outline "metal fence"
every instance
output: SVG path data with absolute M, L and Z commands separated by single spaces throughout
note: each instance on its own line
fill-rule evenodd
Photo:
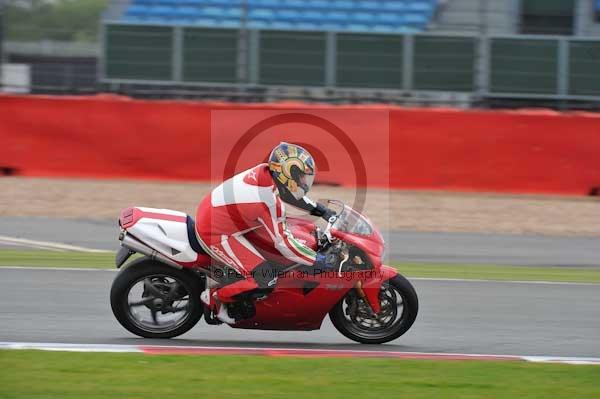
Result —
M 100 81 L 111 83 L 125 83 L 187 85 L 219 84 L 252 87 L 273 86 L 343 88 L 472 93 L 478 96 L 600 100 L 600 39 L 574 37 L 521 35 L 517 36 L 436 35 L 432 34 L 401 35 L 255 30 L 212 29 L 180 26 L 176 27 L 106 23 L 102 36 L 103 42 L 100 69 Z

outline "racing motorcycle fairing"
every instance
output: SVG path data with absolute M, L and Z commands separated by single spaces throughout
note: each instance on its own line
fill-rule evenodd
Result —
M 319 329 L 324 318 L 339 301 L 352 289 L 360 287 L 367 301 L 375 313 L 379 312 L 379 292 L 382 284 L 397 274 L 396 269 L 381 265 L 381 256 L 384 244 L 380 234 L 374 228 L 367 234 L 356 234 L 350 229 L 331 229 L 332 236 L 352 246 L 359 248 L 369 259 L 370 268 L 358 271 L 329 270 L 318 274 L 312 266 L 303 266 L 288 270 L 291 265 L 272 245 L 266 231 L 260 228 L 247 233 L 247 237 L 267 259 L 281 265 L 276 287 L 265 299 L 255 301 L 255 315 L 230 325 L 234 328 L 276 330 L 312 330 Z M 197 242 L 193 219 L 184 213 L 170 210 L 140 207 L 126 208 L 121 214 L 120 224 L 125 234 L 133 237 L 165 257 L 175 265 L 186 268 L 209 270 L 213 260 L 204 253 Z M 289 216 L 287 221 L 289 229 L 295 237 L 317 251 L 316 225 L 304 219 Z
M 336 270 L 316 274 L 302 271 L 286 273 L 279 278 L 275 290 L 264 299 L 255 303 L 256 313 L 254 317 L 235 323 L 232 327 L 236 328 L 278 330 L 312 330 L 320 328 L 323 320 L 332 308 L 352 289 L 360 282 L 367 300 L 375 313 L 379 312 L 379 290 L 384 282 L 394 277 L 398 272 L 389 266 L 382 266 L 380 270 L 376 270 L 356 272 L 343 272 L 341 277 Z
M 125 235 L 130 235 L 136 240 L 154 250 L 175 263 L 183 267 L 193 267 L 200 264 L 204 265 L 210 264 L 211 260 L 206 254 L 200 245 L 196 236 L 194 219 L 182 212 L 172 210 L 142 207 L 131 207 L 123 210 L 120 216 L 119 223 Z

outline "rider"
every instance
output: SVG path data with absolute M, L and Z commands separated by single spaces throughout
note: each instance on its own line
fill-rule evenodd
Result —
M 232 283 L 218 289 L 208 289 L 203 292 L 202 299 L 217 318 L 226 323 L 234 323 L 236 318 L 231 316 L 227 304 L 231 305 L 254 291 L 268 292 L 273 289 L 277 279 L 274 265 L 267 261 L 243 234 L 259 228 L 265 228 L 274 248 L 289 260 L 305 265 L 330 266 L 325 254 L 314 251 L 295 238 L 286 226 L 286 216 L 284 202 L 307 211 L 312 215 L 319 216 L 328 220 L 334 213 L 324 206 L 309 199 L 306 195 L 313 183 L 316 171 L 314 160 L 308 151 L 297 145 L 283 142 L 274 148 L 270 155 L 268 164 L 263 163 L 234 176 L 217 187 L 199 204 L 196 220 L 196 229 L 202 245 L 208 254 L 214 259 L 235 271 L 236 276 L 243 276 Z

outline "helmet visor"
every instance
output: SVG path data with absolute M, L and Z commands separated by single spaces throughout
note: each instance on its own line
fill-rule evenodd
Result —
M 304 173 L 301 173 L 299 177 L 299 181 L 297 181 L 298 185 L 305 191 L 305 195 L 310 190 L 313 184 L 315 176 L 314 174 L 308 175 Z

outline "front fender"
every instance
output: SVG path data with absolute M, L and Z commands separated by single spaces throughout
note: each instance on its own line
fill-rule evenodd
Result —
M 382 282 L 390 279 L 394 277 L 399 274 L 396 268 L 385 265 L 381 265 L 380 271 L 383 277 Z
M 374 312 L 378 313 L 380 310 L 379 293 L 383 283 L 398 275 L 398 271 L 394 268 L 384 265 L 382 265 L 378 270 L 374 271 L 375 276 L 371 278 L 364 281 L 363 282 L 362 288 L 365 294 L 366 299 Z

